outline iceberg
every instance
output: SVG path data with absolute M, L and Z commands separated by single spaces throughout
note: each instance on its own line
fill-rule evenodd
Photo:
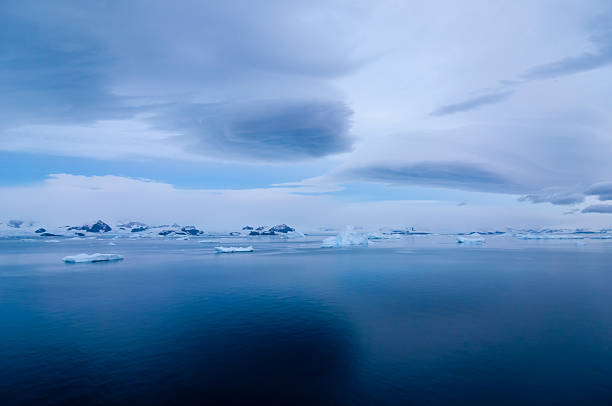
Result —
M 473 233 L 467 236 L 461 236 L 457 237 L 457 241 L 456 239 L 457 244 L 466 244 L 477 245 L 484 244 L 486 240 L 477 233 Z
M 247 252 L 253 252 L 254 250 L 252 246 L 244 247 L 230 247 L 216 246 L 215 249 L 217 253 L 226 253 Z
M 70 263 L 96 262 L 109 261 L 116 261 L 124 259 L 124 257 L 118 254 L 104 254 L 98 253 L 92 254 L 88 254 L 82 253 L 84 254 L 79 254 L 72 256 L 67 256 L 61 259 L 65 262 Z
M 352 226 L 347 226 L 346 230 L 341 232 L 335 236 L 329 237 L 323 240 L 321 247 L 326 248 L 340 247 L 355 246 L 363 245 L 368 246 L 368 235 L 355 231 Z

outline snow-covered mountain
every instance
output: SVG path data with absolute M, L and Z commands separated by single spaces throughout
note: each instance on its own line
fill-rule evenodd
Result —
M 252 226 L 246 226 L 242 228 L 242 232 L 235 232 L 236 235 L 261 236 L 279 236 L 289 238 L 294 237 L 303 237 L 304 235 L 293 228 L 285 224 L 280 224 L 271 227 L 261 226 L 254 227 Z
M 141 222 L 133 221 L 125 223 L 120 223 L 112 226 L 101 219 L 89 224 L 71 225 L 52 227 L 31 221 L 14 220 L 10 220 L 5 222 L 0 222 L 0 237 L 8 238 L 15 237 L 39 237 L 43 238 L 48 237 L 113 237 L 117 236 L 134 238 L 135 237 L 163 238 L 197 236 L 205 234 L 203 230 L 193 225 L 159 225 L 151 226 Z

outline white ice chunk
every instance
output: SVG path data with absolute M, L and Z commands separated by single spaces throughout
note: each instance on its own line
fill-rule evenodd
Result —
M 254 250 L 252 246 L 244 247 L 227 247 L 219 246 L 214 249 L 219 253 L 227 253 L 246 252 L 253 252 Z
M 92 254 L 88 254 L 82 253 L 84 254 L 80 254 L 72 256 L 67 256 L 62 259 L 64 262 L 69 263 L 95 262 L 108 261 L 115 261 L 124 259 L 124 257 L 118 254 L 104 254 L 98 253 Z
M 355 231 L 353 227 L 347 226 L 346 230 L 341 232 L 335 236 L 324 239 L 321 246 L 326 248 L 341 247 L 353 246 L 360 245 L 368 246 L 368 235 Z
M 484 244 L 486 240 L 477 233 L 473 233 L 467 236 L 461 236 L 457 237 L 457 241 L 455 241 L 459 244 L 466 244 L 477 245 Z

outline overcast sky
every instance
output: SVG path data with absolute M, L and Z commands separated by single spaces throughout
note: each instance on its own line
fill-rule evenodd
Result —
M 213 228 L 284 222 L 306 228 L 351 224 L 368 226 L 413 226 L 434 231 L 514 227 L 612 227 L 612 3 L 608 0 L 475 1 L 196 1 L 41 1 L 3 0 L 0 13 L 0 222 L 14 217 L 58 224 L 102 219 L 156 222 L 178 221 Z

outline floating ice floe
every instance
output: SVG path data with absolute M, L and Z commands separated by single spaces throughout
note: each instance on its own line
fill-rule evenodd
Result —
M 86 254 L 82 253 L 84 254 L 80 254 L 72 256 L 67 256 L 61 259 L 65 262 L 70 263 L 94 262 L 111 261 L 116 261 L 124 259 L 124 257 L 118 254 L 103 254 L 99 253 L 91 254 Z
M 368 246 L 368 235 L 355 231 L 353 227 L 348 226 L 345 231 L 341 232 L 335 236 L 324 239 L 322 243 L 321 247 L 328 248 L 339 247 L 356 246 L 363 245 Z
M 50 243 L 58 243 L 61 241 L 56 239 L 52 239 L 50 240 L 44 240 L 45 242 Z
M 457 241 L 456 239 L 457 244 L 463 244 L 478 245 L 483 244 L 485 243 L 485 239 L 478 234 L 474 233 L 467 236 L 461 236 L 457 237 Z
M 109 242 L 108 245 L 112 245 L 113 246 L 117 244 L 113 242 Z
M 244 247 L 227 247 L 219 246 L 214 249 L 219 253 L 228 253 L 247 252 L 253 252 L 254 250 L 252 246 Z

